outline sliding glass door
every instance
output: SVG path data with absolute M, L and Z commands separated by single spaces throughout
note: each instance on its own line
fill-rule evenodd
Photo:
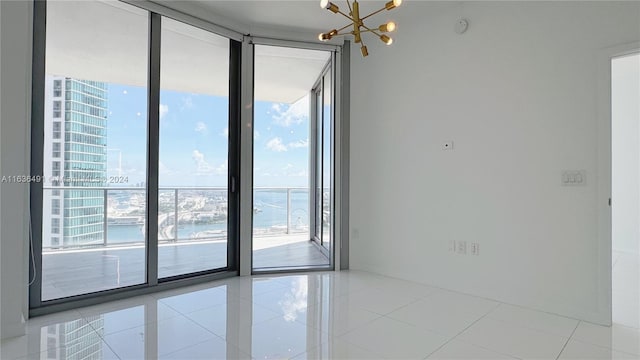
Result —
M 33 165 L 41 168 L 41 175 L 31 180 L 34 233 L 30 303 L 32 309 L 88 299 L 127 288 L 133 290 L 191 276 L 211 276 L 237 268 L 234 252 L 237 247 L 237 200 L 228 185 L 239 160 L 229 149 L 237 147 L 238 133 L 233 126 L 239 123 L 239 111 L 229 105 L 238 102 L 239 94 L 228 89 L 239 89 L 239 42 L 122 2 L 90 1 L 85 2 L 39 1 L 34 4 L 36 17 L 34 77 L 34 110 L 32 142 Z
M 325 251 L 311 239 L 316 230 L 311 228 L 313 204 L 323 204 L 315 198 L 317 193 L 311 185 L 310 177 L 317 173 L 315 158 L 311 153 L 317 151 L 313 144 L 313 106 L 316 102 L 313 86 L 332 56 L 332 52 L 268 45 L 255 45 L 254 115 L 253 198 L 253 270 L 260 271 L 287 268 L 327 267 L 331 265 L 329 253 Z

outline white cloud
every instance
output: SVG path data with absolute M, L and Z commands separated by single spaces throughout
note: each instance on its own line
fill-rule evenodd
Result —
M 123 90 L 123 94 L 126 95 L 128 93 L 127 90 Z
M 205 123 L 201 121 L 200 121 L 196 123 L 195 131 L 203 135 L 205 135 L 208 133 L 208 129 Z
M 173 173 L 163 162 L 159 161 L 159 164 L 158 169 L 160 174 L 171 174 Z
M 289 148 L 305 148 L 309 146 L 309 142 L 308 139 L 303 139 L 305 140 L 300 140 L 292 142 L 291 141 L 288 145 Z
M 281 175 L 283 176 L 292 177 L 304 177 L 308 176 L 308 173 L 306 169 L 296 169 L 296 168 L 293 164 L 289 163 L 282 168 L 282 170 L 283 170 Z
M 272 139 L 267 142 L 266 147 L 271 150 L 277 152 L 283 152 L 288 150 L 286 146 L 282 142 L 282 140 L 278 137 Z
M 192 153 L 192 158 L 196 164 L 197 170 L 197 172 L 201 174 L 204 173 L 209 173 L 213 171 L 214 170 L 210 164 L 205 160 L 205 155 L 201 152 L 195 149 Z
M 228 162 L 226 159 L 224 162 L 214 169 L 215 174 L 220 175 L 226 175 L 228 171 Z
M 286 127 L 290 126 L 293 124 L 299 124 L 308 119 L 309 113 L 309 97 L 308 95 L 290 105 L 284 104 L 274 104 L 269 112 L 272 116 L 273 122 L 281 126 Z
M 193 101 L 191 97 L 189 96 L 181 99 L 181 110 L 194 108 L 193 107 Z
M 160 104 L 159 107 L 159 115 L 160 119 L 164 118 L 164 116 L 168 113 L 169 109 L 168 105 L 164 104 Z
M 141 112 L 137 112 L 136 114 L 139 118 L 141 116 Z

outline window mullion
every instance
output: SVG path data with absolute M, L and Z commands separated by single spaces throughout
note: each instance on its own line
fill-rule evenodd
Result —
M 148 286 L 157 285 L 158 281 L 158 197 L 159 175 L 159 117 L 160 95 L 160 57 L 161 35 L 161 15 L 149 12 L 149 55 L 148 78 L 148 112 L 147 157 L 147 214 L 146 223 L 147 277 Z

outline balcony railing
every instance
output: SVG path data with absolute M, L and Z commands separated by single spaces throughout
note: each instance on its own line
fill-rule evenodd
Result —
M 146 218 L 146 189 L 139 187 L 44 187 L 43 230 L 43 250 L 50 251 L 73 249 L 141 245 L 145 244 Z M 160 244 L 196 241 L 226 241 L 227 235 L 228 193 L 226 187 L 160 187 L 158 197 L 158 240 Z M 270 235 L 299 234 L 309 231 L 309 188 L 281 187 L 254 188 L 254 205 L 253 234 L 259 237 L 265 237 Z

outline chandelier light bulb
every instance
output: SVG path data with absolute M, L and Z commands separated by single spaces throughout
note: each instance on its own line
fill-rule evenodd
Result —
M 389 32 L 393 32 L 396 28 L 396 24 L 393 22 L 391 21 L 386 24 L 387 28 L 388 33 Z
M 321 0 L 320 4 L 321 8 L 324 8 L 334 13 L 338 13 L 339 11 L 339 7 L 328 0 Z
M 389 22 L 385 24 L 379 26 L 379 30 L 382 32 L 391 32 L 395 30 L 396 28 L 396 24 L 393 22 Z
M 386 35 L 381 35 L 380 38 L 380 40 L 384 42 L 387 45 L 391 45 L 393 41 L 393 39 Z
M 385 7 L 387 10 L 391 10 L 401 5 L 402 1 L 403 0 L 390 0 L 392 1 L 388 1 L 385 5 Z

